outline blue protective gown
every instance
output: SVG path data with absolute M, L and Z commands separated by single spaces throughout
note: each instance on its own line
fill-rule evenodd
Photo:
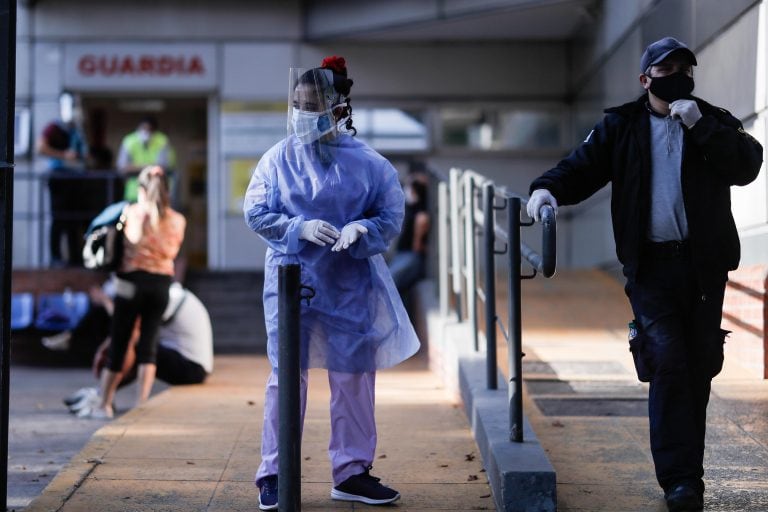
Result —
M 268 340 L 268 355 L 273 368 L 278 366 L 278 323 L 277 270 L 280 265 L 299 264 L 301 268 L 301 283 L 314 289 L 315 293 L 309 304 L 301 302 L 302 368 L 326 368 L 332 371 L 358 373 L 394 366 L 413 355 L 419 349 L 419 342 L 392 279 L 382 254 L 400 231 L 404 213 L 404 197 L 396 171 L 387 160 L 365 144 L 344 133 L 329 143 L 303 145 L 293 136 L 278 143 L 264 154 L 253 174 L 245 195 L 244 213 L 247 224 L 268 243 L 265 269 L 264 306 Z M 348 223 L 354 221 L 364 225 L 369 231 L 346 250 L 331 252 L 332 243 L 323 247 L 299 238 L 302 221 L 322 218 L 340 231 Z

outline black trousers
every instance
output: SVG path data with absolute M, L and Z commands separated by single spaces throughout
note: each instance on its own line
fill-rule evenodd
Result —
M 116 372 L 121 371 L 126 351 L 136 319 L 141 318 L 140 334 L 136 349 L 137 364 L 156 363 L 157 347 L 157 336 L 162 317 L 169 300 L 168 294 L 172 278 L 168 275 L 155 274 L 142 271 L 118 274 L 118 278 L 129 283 L 127 287 L 118 284 L 118 290 L 114 302 L 114 310 L 109 358 L 109 369 Z M 123 287 L 129 291 L 122 291 Z
M 159 345 L 157 350 L 156 363 L 157 364 L 156 377 L 161 380 L 171 385 L 180 385 L 201 384 L 206 380 L 207 374 L 202 366 L 186 358 L 178 352 L 170 348 Z M 120 387 L 129 384 L 135 380 L 137 375 L 137 365 L 134 365 L 131 369 L 121 380 L 119 385 Z
M 641 270 L 636 280 L 627 284 L 626 290 L 636 319 L 637 337 L 633 348 L 638 373 L 642 381 L 644 374 L 650 382 L 649 405 L 650 444 L 658 482 L 665 491 L 680 483 L 689 483 L 703 493 L 703 464 L 707 406 L 711 388 L 711 379 L 722 369 L 724 336 L 728 333 L 720 329 L 726 275 L 722 276 L 722 285 L 706 291 L 701 290 L 695 277 L 690 255 L 685 251 L 674 255 L 645 254 L 642 260 Z
M 74 266 L 82 266 L 83 235 L 89 223 L 88 213 L 83 211 L 83 204 L 84 198 L 81 188 L 81 180 L 73 177 L 74 171 L 53 171 L 48 181 L 51 205 L 51 223 L 49 239 L 52 263 L 67 263 Z M 67 247 L 68 258 L 65 262 L 61 249 L 62 237 Z
M 106 337 L 110 335 L 112 320 L 111 316 L 103 306 L 90 303 L 89 308 L 85 315 L 75 327 L 72 331 L 72 341 L 69 351 L 80 361 L 84 364 L 90 366 L 93 362 L 93 358 L 99 347 Z
M 158 349 L 157 358 L 157 378 L 171 385 L 179 385 L 198 384 L 202 383 L 206 380 L 207 374 L 201 365 L 187 359 L 178 352 L 174 350 L 161 345 Z

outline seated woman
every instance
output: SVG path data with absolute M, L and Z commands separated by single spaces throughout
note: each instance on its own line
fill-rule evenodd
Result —
M 397 243 L 396 253 L 388 265 L 398 291 L 404 296 L 417 282 L 426 276 L 426 258 L 430 225 L 430 219 L 427 200 L 428 180 L 426 173 L 412 170 L 404 186 L 405 198 L 405 214 L 401 233 Z

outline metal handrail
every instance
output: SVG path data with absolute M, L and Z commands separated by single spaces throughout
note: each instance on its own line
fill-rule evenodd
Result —
M 548 206 L 542 207 L 542 249 L 540 254 L 521 241 L 521 227 L 534 225 L 533 221 L 521 222 L 520 215 L 521 207 L 528 200 L 523 195 L 513 193 L 476 172 L 452 169 L 448 191 L 450 201 L 441 201 L 441 208 L 448 206 L 448 214 L 441 209 L 439 216 L 441 222 L 451 222 L 450 231 L 444 226 L 440 227 L 441 250 L 450 246 L 443 236 L 450 236 L 451 258 L 441 256 L 445 266 L 440 271 L 447 269 L 449 259 L 453 270 L 453 290 L 465 304 L 469 321 L 472 325 L 474 350 L 479 351 L 476 303 L 478 299 L 485 304 L 486 371 L 487 389 L 497 389 L 496 331 L 498 326 L 507 342 L 509 358 L 509 380 L 508 387 L 510 418 L 510 440 L 521 443 L 523 439 L 522 389 L 521 280 L 535 277 L 539 272 L 546 277 L 554 276 L 556 268 L 556 221 L 554 210 Z M 497 255 L 506 255 L 505 260 L 509 267 L 507 287 L 508 305 L 506 329 L 496 310 L 496 259 Z M 478 238 L 482 239 L 482 258 L 484 270 L 484 279 L 482 288 L 476 283 L 479 271 L 476 256 Z M 522 276 L 521 269 L 523 260 L 532 266 L 533 274 Z M 507 223 L 503 226 L 497 217 L 497 212 L 506 212 Z M 448 281 L 441 275 L 441 286 Z M 456 305 L 460 320 L 461 305 Z M 441 288 L 441 301 L 446 297 Z M 478 201 L 478 190 L 482 196 Z
M 14 213 L 14 220 L 28 223 L 28 228 L 21 230 L 30 234 L 19 242 L 29 244 L 22 251 L 30 255 L 22 264 L 42 267 L 47 264 L 48 252 L 48 227 L 54 219 L 78 224 L 84 228 L 105 207 L 121 199 L 125 176 L 115 170 L 86 170 L 88 171 L 56 172 L 14 171 L 14 178 L 21 201 L 17 202 Z M 65 182 L 76 183 L 83 187 L 82 192 L 76 195 L 77 199 L 67 211 L 53 210 L 48 184 L 51 179 L 57 180 L 61 183 Z

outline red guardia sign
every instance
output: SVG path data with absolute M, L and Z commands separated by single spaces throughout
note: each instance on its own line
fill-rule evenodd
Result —
M 105 77 L 138 77 L 203 76 L 206 72 L 203 58 L 198 55 L 150 55 L 146 54 L 140 55 L 113 54 L 109 55 L 101 54 L 85 54 L 80 56 L 77 65 L 78 72 L 81 76 L 88 77 L 100 76 Z
M 64 48 L 63 87 L 75 90 L 106 91 L 210 91 L 218 87 L 217 59 L 216 46 L 209 44 L 179 43 L 159 44 L 138 44 L 109 43 L 105 44 L 66 44 Z

